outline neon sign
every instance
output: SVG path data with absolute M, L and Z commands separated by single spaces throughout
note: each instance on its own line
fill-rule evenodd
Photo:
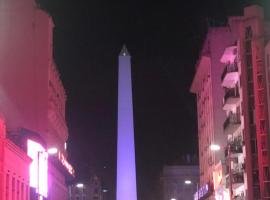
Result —
M 58 154 L 58 158 L 62 164 L 72 176 L 73 174 L 74 176 L 75 172 L 71 164 L 69 163 L 64 155 L 64 153 L 63 155 L 60 151 Z
M 28 139 L 27 142 L 27 154 L 31 159 L 32 157 L 32 162 L 30 165 L 30 187 L 36 188 L 36 192 L 44 197 L 47 197 L 48 193 L 48 155 L 42 145 L 34 141 Z
M 211 186 L 208 184 L 206 184 L 200 188 L 194 195 L 194 200 L 198 200 L 209 195 L 210 193 L 211 195 L 212 190 Z

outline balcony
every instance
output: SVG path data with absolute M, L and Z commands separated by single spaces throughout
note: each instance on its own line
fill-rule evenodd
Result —
M 238 69 L 237 64 L 229 64 L 231 65 L 226 65 L 223 72 L 221 76 L 222 86 L 228 88 L 230 88 L 235 87 L 235 86 L 239 79 Z
M 225 94 L 224 96 L 223 103 L 223 109 L 226 110 L 230 110 L 239 105 L 240 103 L 240 97 L 238 89 L 234 88 L 230 89 L 228 89 Z
M 234 141 L 229 144 L 230 146 L 230 153 L 233 154 L 238 154 L 243 153 L 243 150 L 242 141 L 238 140 L 236 140 Z M 227 158 L 228 154 L 228 147 L 226 147 L 225 150 L 225 155 Z M 242 165 L 241 167 L 243 167 Z
M 239 129 L 241 125 L 240 114 L 233 114 L 231 113 L 227 118 L 224 123 L 223 125 L 224 133 L 228 134 L 232 134 L 237 130 Z
M 244 181 L 244 177 L 243 170 L 241 171 L 236 171 L 232 169 L 231 173 L 232 185 L 233 190 L 237 190 L 236 189 L 241 187 L 242 185 L 243 187 Z M 230 177 L 228 172 L 227 171 L 226 182 L 226 187 L 229 188 L 230 184 Z
M 235 61 L 237 54 L 237 48 L 236 43 L 235 45 L 229 46 L 226 48 L 220 60 L 221 63 L 233 63 Z
M 244 183 L 244 178 L 243 171 L 238 171 L 232 170 L 232 183 L 235 184 L 240 184 Z

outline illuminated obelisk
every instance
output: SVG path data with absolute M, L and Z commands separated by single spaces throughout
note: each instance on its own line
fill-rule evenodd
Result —
M 118 124 L 117 153 L 117 196 L 116 200 L 137 200 L 136 177 L 135 150 L 134 137 L 133 114 L 132 91 L 131 66 L 131 58 L 127 49 L 124 45 L 120 53 L 119 58 L 118 88 Z

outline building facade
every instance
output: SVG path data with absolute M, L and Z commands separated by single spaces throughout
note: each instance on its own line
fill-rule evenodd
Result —
M 68 136 L 68 131 L 65 119 L 65 109 L 66 95 L 60 77 L 53 59 L 53 22 L 50 16 L 44 11 L 39 8 L 38 1 L 32 0 L 3 0 L 0 3 L 0 83 L 1 86 L 0 91 L 1 98 L 0 109 L 6 121 L 7 135 L 24 148 L 24 145 L 27 140 L 22 140 L 25 132 L 35 132 L 42 140 L 42 145 L 45 154 L 49 148 L 56 148 L 58 152 L 54 156 L 48 157 L 48 186 L 53 192 L 49 192 L 46 198 L 51 200 L 68 199 L 68 191 L 66 183 L 66 178 L 74 175 L 74 170 L 67 160 L 66 143 Z
M 269 23 L 265 22 L 264 17 L 263 9 L 257 6 L 252 6 L 244 10 L 244 15 L 240 25 L 240 34 L 239 41 L 240 45 L 239 52 L 240 50 L 241 72 L 241 80 L 243 99 L 243 105 L 246 109 L 243 110 L 244 122 L 244 132 L 245 142 L 246 158 L 245 169 L 247 173 L 247 199 L 270 199 L 270 187 L 269 166 L 270 168 L 269 152 L 270 148 L 269 143 L 269 123 L 268 112 L 269 102 L 266 79 L 267 69 L 265 59 L 265 45 L 269 39 Z
M 199 166 L 197 165 L 178 165 L 173 166 L 166 166 L 163 168 L 162 179 L 161 177 L 162 182 L 163 200 L 190 200 L 194 199 L 193 194 L 198 190 L 199 178 Z
M 14 199 L 29 200 L 30 196 L 29 187 L 30 180 L 29 169 L 30 163 L 32 162 L 31 158 L 27 156 L 26 152 L 25 152 L 16 145 L 13 142 L 6 138 L 6 130 L 4 121 L 1 117 L 0 122 L 0 199 L 10 200 Z
M 221 86 L 222 63 L 219 61 L 225 48 L 232 43 L 231 33 L 229 27 L 218 27 L 214 28 L 210 28 L 206 37 L 196 69 L 195 75 L 191 87 L 191 92 L 195 93 L 197 97 L 197 105 L 198 127 L 199 149 L 200 182 L 200 188 L 209 187 L 212 191 L 214 186 L 213 183 L 213 172 L 217 164 L 225 159 L 225 154 L 221 151 L 212 151 L 211 146 L 217 144 L 225 146 L 227 141 L 226 137 L 223 133 L 223 123 L 226 117 L 224 111 L 222 110 L 223 90 Z M 215 197 L 214 193 L 211 194 L 207 193 L 209 199 L 214 199 Z M 225 168 L 225 163 L 222 162 L 222 167 Z
M 216 54 L 220 64 L 216 66 L 212 65 L 211 69 L 219 67 L 223 70 L 218 75 L 219 80 L 219 86 L 212 85 L 213 90 L 221 91 L 222 99 L 218 101 L 219 107 L 225 113 L 225 118 L 218 122 L 222 127 L 222 131 L 215 129 L 212 130 L 213 134 L 222 133 L 225 137 L 224 142 L 213 140 L 212 142 L 218 144 L 219 150 L 224 156 L 215 161 L 215 168 L 209 170 L 214 176 L 208 180 L 213 182 L 214 190 L 216 199 L 246 199 L 250 200 L 257 199 L 266 199 L 270 198 L 269 169 L 270 165 L 269 154 L 269 93 L 269 43 L 268 45 L 270 25 L 264 19 L 264 15 L 262 7 L 254 6 L 245 7 L 243 16 L 228 18 L 228 26 L 222 28 L 229 30 L 229 35 L 225 39 L 227 46 L 217 41 L 216 47 L 212 49 L 211 54 Z M 202 174 L 204 164 L 202 163 L 205 159 L 201 153 L 202 145 L 207 136 L 203 135 L 200 112 L 201 106 L 199 93 L 197 89 L 197 97 L 199 141 L 200 159 L 200 168 Z M 203 74 L 205 70 L 199 71 L 197 66 L 196 74 L 192 84 L 192 90 L 194 93 L 194 83 L 197 79 L 198 73 Z M 212 84 L 215 77 L 210 76 Z M 220 51 L 220 46 L 222 50 L 222 54 L 216 53 Z M 216 110 L 213 104 L 210 109 Z M 201 184 L 205 178 L 201 176 Z M 209 32 L 206 40 L 208 40 Z

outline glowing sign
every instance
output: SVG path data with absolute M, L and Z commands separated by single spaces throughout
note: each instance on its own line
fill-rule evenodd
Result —
M 221 184 L 222 186 L 222 178 L 223 180 L 222 171 L 222 164 L 220 160 L 218 163 L 214 168 L 213 174 L 214 190 L 216 190 Z
M 210 185 L 208 184 L 206 184 L 200 188 L 194 195 L 194 200 L 198 200 L 202 198 L 207 196 L 212 193 L 212 189 Z
M 73 174 L 74 176 L 75 172 L 72 166 L 67 160 L 65 156 L 60 152 L 58 154 L 58 158 L 62 164 L 68 171 L 72 176 Z
M 30 187 L 36 188 L 36 192 L 41 195 L 45 197 L 47 197 L 48 193 L 48 155 L 42 145 L 38 143 L 31 140 L 27 140 L 27 154 L 31 159 L 32 157 L 32 162 L 30 165 Z

